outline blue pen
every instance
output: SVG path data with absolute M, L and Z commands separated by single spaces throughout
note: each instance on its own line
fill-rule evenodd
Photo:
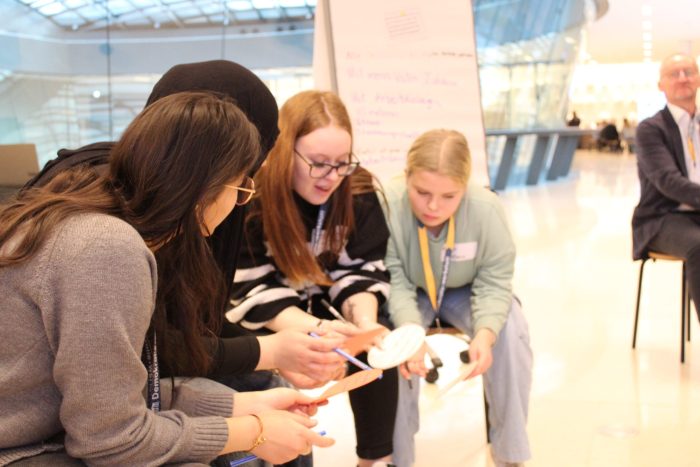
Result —
M 256 459 L 257 457 L 258 456 L 252 454 L 245 457 L 230 462 L 230 467 L 235 467 L 249 462 Z M 318 433 L 322 436 L 325 436 L 326 434 L 325 430 Z
M 339 348 L 334 348 L 333 350 L 340 355 L 363 370 L 372 370 L 373 368 L 356 358 Z M 313 332 L 308 333 L 311 337 L 318 338 L 321 336 Z M 381 379 L 383 375 L 381 373 L 378 377 L 378 379 Z

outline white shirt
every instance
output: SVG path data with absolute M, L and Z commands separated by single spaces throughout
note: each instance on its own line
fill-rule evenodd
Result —
M 698 121 L 699 116 L 697 112 L 693 118 L 685 109 L 670 103 L 666 103 L 679 129 L 684 151 L 684 157 L 688 173 L 688 177 L 692 182 L 700 184 L 700 139 L 698 130 L 699 126 Z M 690 152 L 688 141 L 692 138 L 695 154 L 694 160 Z M 685 204 L 681 204 L 678 210 L 695 210 Z

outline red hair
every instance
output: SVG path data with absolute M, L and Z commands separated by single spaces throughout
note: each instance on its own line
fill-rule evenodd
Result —
M 303 284 L 309 282 L 321 285 L 331 285 L 330 281 L 307 245 L 309 233 L 303 222 L 293 196 L 294 147 L 297 139 L 321 128 L 331 125 L 344 129 L 352 136 L 352 127 L 346 107 L 335 93 L 314 90 L 302 92 L 289 99 L 280 110 L 280 134 L 265 163 L 256 175 L 256 184 L 259 188 L 257 208 L 252 215 L 261 215 L 264 235 L 279 270 L 294 284 Z M 359 169 L 343 180 L 329 200 L 330 204 L 324 227 L 327 233 L 323 250 L 339 256 L 345 240 L 354 227 L 353 202 L 353 192 L 373 190 L 372 177 L 365 169 Z M 329 233 L 342 233 L 337 236 Z

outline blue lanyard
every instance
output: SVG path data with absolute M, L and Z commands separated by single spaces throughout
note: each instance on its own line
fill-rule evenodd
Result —
M 147 407 L 155 412 L 160 412 L 160 384 L 158 362 L 156 336 L 155 329 L 153 335 L 153 344 L 152 349 L 147 338 L 144 344 L 144 351 L 148 372 L 148 392 Z
M 329 202 L 328 200 L 327 202 L 320 206 L 319 211 L 317 216 L 317 220 L 316 225 L 312 232 L 311 237 L 311 251 L 314 256 L 316 255 L 316 250 L 321 240 L 323 224 L 325 219 L 328 208 Z M 312 303 L 310 287 L 306 286 L 307 300 L 307 313 L 311 314 Z
M 317 219 L 316 225 L 312 232 L 311 245 L 312 252 L 315 256 L 316 252 L 316 249 L 321 240 L 323 224 L 325 219 L 328 208 L 328 202 L 327 202 L 320 206 L 318 214 Z
M 448 276 L 451 260 L 452 247 L 445 250 L 445 256 L 443 262 L 442 275 L 440 284 L 437 296 L 437 304 L 436 313 L 439 313 L 440 308 L 443 300 L 446 289 L 447 276 Z

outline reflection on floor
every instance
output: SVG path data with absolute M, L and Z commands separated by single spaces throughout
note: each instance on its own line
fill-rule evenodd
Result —
M 665 262 L 647 264 L 636 352 L 631 349 L 633 318 L 639 265 L 631 260 L 630 216 L 638 198 L 635 157 L 579 151 L 570 176 L 565 180 L 533 187 L 513 189 L 500 194 L 509 215 L 518 251 L 514 289 L 522 300 L 529 321 L 535 360 L 529 427 L 533 457 L 527 467 L 591 467 L 700 466 L 700 357 L 693 341 L 686 348 L 686 364 L 680 365 L 680 264 Z M 447 438 L 453 442 L 431 450 L 419 444 L 418 467 L 446 466 L 485 467 L 492 466 L 480 428 L 484 416 L 477 406 L 481 390 L 469 385 L 452 391 L 463 391 L 472 402 L 472 410 L 431 410 L 441 405 L 422 402 L 421 420 L 433 438 L 433 446 Z M 339 441 L 337 446 L 316 453 L 317 467 L 354 466 L 354 435 L 347 399 L 340 399 L 321 411 L 321 425 Z M 478 421 L 461 432 L 453 424 L 471 417 Z M 700 329 L 693 309 L 692 336 L 700 340 Z M 442 427 L 442 434 L 433 432 L 434 427 Z

